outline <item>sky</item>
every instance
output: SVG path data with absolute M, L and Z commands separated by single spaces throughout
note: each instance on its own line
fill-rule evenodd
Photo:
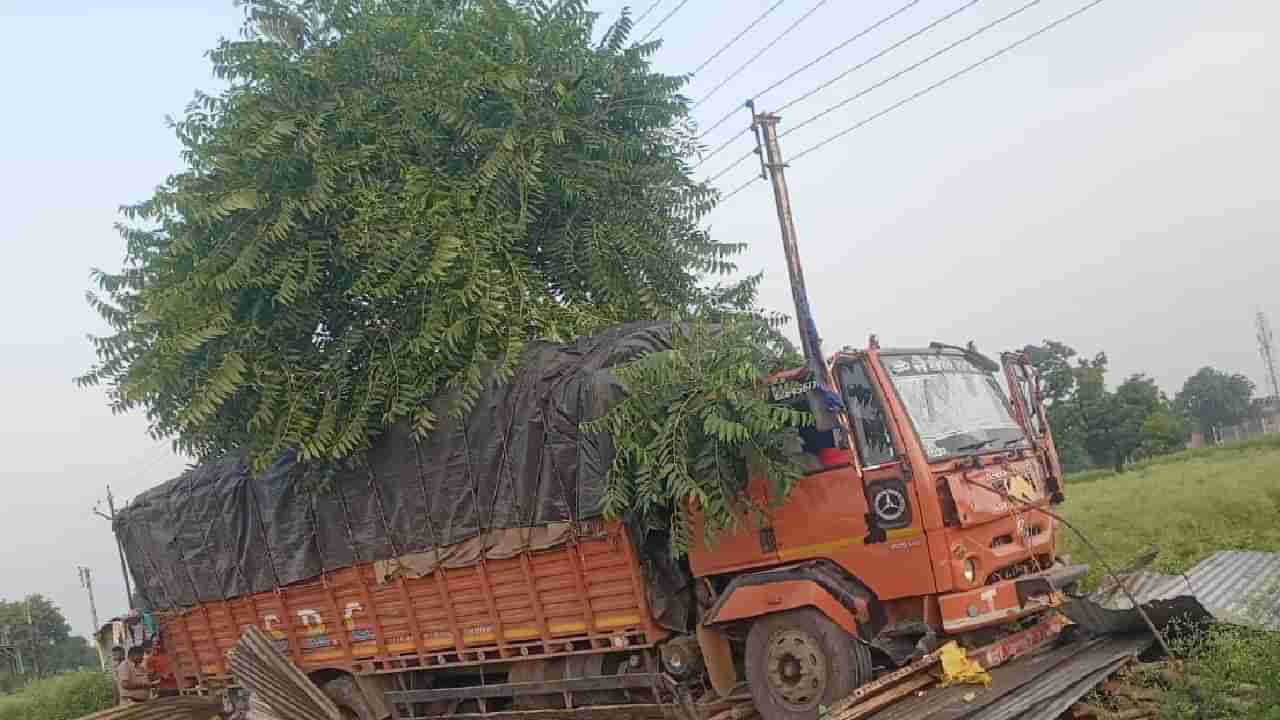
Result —
M 1146 372 L 1171 396 L 1199 367 L 1209 365 L 1264 381 L 1252 322 L 1260 310 L 1280 326 L 1280 187 L 1274 172 L 1280 164 L 1280 41 L 1266 34 L 1280 26 L 1280 5 L 1249 0 L 1110 0 L 804 157 L 786 170 L 808 288 L 827 350 L 862 344 L 875 332 L 886 346 L 974 340 L 991 353 L 1052 337 L 1088 354 L 1107 352 L 1113 381 Z M 123 499 L 176 475 L 187 462 L 147 435 L 143 416 L 112 416 L 101 389 L 79 389 L 71 381 L 95 359 L 85 335 L 105 330 L 84 300 L 91 268 L 119 269 L 124 243 L 113 230 L 119 205 L 144 199 L 165 176 L 183 167 L 165 116 L 180 116 L 194 89 L 218 90 L 204 52 L 239 29 L 241 14 L 229 0 L 185 0 L 181 3 L 66 0 L 57 4 L 0 1 L 0 63 L 7 101 L 0 115 L 0 254 L 9 270 L 0 286 L 0 403 L 0 488 L 0 600 L 40 592 L 54 599 L 80 634 L 92 627 L 76 566 L 92 569 L 99 613 L 105 619 L 125 609 L 124 585 L 108 523 L 92 513 L 108 485 Z M 1086 0 L 1041 0 L 1012 19 L 781 138 L 788 158 L 1079 7 Z M 904 0 L 826 1 L 757 61 L 694 108 L 704 128 L 780 78 L 903 5 Z M 760 303 L 773 310 L 792 311 L 773 201 L 768 183 L 756 182 L 727 200 L 707 219 L 714 237 L 748 245 L 739 262 L 743 272 L 765 272 Z M 782 113 L 781 132 L 875 84 L 1023 4 L 1027 0 L 983 0 Z M 657 68 L 687 74 L 776 0 L 690 0 L 661 26 Z M 777 109 L 966 2 L 921 0 L 900 15 L 756 101 L 761 110 Z M 788 0 L 691 80 L 688 94 L 697 101 L 815 4 L 814 0 Z M 697 169 L 712 177 L 753 147 L 744 136 Z M 759 171 L 751 157 L 717 181 L 728 192 Z M 704 139 L 712 148 L 748 125 L 743 111 Z M 635 31 L 642 36 L 680 2 L 663 0 Z M 613 18 L 623 2 L 601 0 L 594 7 Z M 638 16 L 650 3 L 633 0 Z

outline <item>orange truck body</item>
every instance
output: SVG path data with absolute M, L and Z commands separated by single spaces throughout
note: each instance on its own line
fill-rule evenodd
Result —
M 607 654 L 654 649 L 673 676 L 666 652 L 684 663 L 692 641 L 717 692 L 728 693 L 740 680 L 738 649 L 746 632 L 790 611 L 818 614 L 900 666 L 910 657 L 911 645 L 893 644 L 904 630 L 926 638 L 1034 624 L 1061 599 L 1060 588 L 1084 572 L 1057 561 L 1058 528 L 1048 506 L 1062 500 L 1059 468 L 1034 372 L 1024 356 L 1006 355 L 998 385 L 991 363 L 960 368 L 975 357 L 958 348 L 884 352 L 874 346 L 865 351 L 839 353 L 831 362 L 855 438 L 818 451 L 819 465 L 793 485 L 785 500 L 770 496 L 772 482 L 758 474 L 749 479 L 741 522 L 709 544 L 694 543 L 687 562 L 696 590 L 696 626 L 682 636 L 656 623 L 637 546 L 621 523 L 586 522 L 567 544 L 418 574 L 389 571 L 387 564 L 358 564 L 276 590 L 160 613 L 167 647 L 186 686 L 230 680 L 228 656 L 244 627 L 256 625 L 272 633 L 279 648 L 313 678 L 348 671 L 397 703 L 425 702 L 443 692 L 399 679 L 396 674 L 471 673 L 484 682 L 481 666 L 508 673 L 513 688 L 527 684 L 526 662 L 568 657 L 565 667 Z M 926 375 L 950 367 L 968 378 L 952 379 L 999 416 L 1002 435 L 943 449 L 939 434 L 927 439 L 918 427 L 921 411 L 904 400 L 904 376 L 919 357 Z M 772 383 L 799 382 L 796 399 L 813 393 L 802 370 L 774 377 Z M 878 434 L 874 449 L 866 443 L 870 427 Z M 695 507 L 692 533 L 702 536 Z
M 363 563 L 273 591 L 249 595 L 161 614 L 161 625 L 178 674 L 188 685 L 229 677 L 228 652 L 234 648 L 244 627 L 255 625 L 272 633 L 278 647 L 306 672 L 339 668 L 360 674 L 394 673 L 410 668 L 438 668 L 533 657 L 542 658 L 611 649 L 653 646 L 666 635 L 651 619 L 639 563 L 624 527 L 613 522 L 567 544 L 506 559 L 488 559 L 463 568 L 437 568 L 427 576 L 380 579 L 375 564 Z

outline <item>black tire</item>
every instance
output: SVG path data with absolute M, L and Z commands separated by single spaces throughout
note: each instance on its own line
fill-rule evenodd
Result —
M 320 688 L 323 693 L 338 706 L 343 715 L 345 720 L 382 720 L 375 713 L 355 679 L 349 675 L 342 675 L 325 682 Z
M 873 669 L 869 648 L 817 610 L 809 607 L 760 617 L 752 625 L 747 637 L 745 663 L 749 688 L 757 709 L 764 720 L 816 720 L 821 708 L 829 706 L 849 695 L 855 689 L 873 679 Z

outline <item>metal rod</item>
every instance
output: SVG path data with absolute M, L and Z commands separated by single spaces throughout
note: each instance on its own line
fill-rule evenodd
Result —
M 1102 565 L 1108 576 L 1126 595 L 1168 657 L 1177 659 L 1176 656 L 1157 627 L 1129 589 L 1127 584 L 1122 580 L 1110 565 L 1097 547 L 1077 528 L 1073 524 L 1057 513 L 975 479 L 965 477 L 965 481 L 994 493 L 1009 501 L 1029 506 L 1033 510 L 1049 516 L 1064 524 L 1076 534 Z

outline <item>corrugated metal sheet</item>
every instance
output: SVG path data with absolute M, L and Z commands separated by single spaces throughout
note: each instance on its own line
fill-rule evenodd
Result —
M 250 627 L 245 630 L 231 658 L 231 669 L 236 678 L 251 694 L 252 709 L 257 715 L 289 720 L 342 720 L 338 709 L 310 680 L 298 667 L 276 649 L 271 638 L 258 627 Z
M 220 715 L 222 708 L 220 700 L 214 698 L 190 696 L 158 699 L 139 704 L 122 705 L 83 717 L 79 720 L 210 720 Z
M 988 689 L 966 686 L 927 690 L 923 696 L 910 698 L 887 708 L 872 717 L 876 720 L 1008 720 L 1015 718 L 1027 720 L 1053 720 L 1102 680 L 1135 657 L 1153 641 L 1149 635 L 1140 634 L 1076 641 L 1021 658 L 992 671 L 993 683 Z M 973 699 L 964 700 L 972 693 Z
M 1249 551 L 1220 551 L 1199 563 L 1184 575 L 1168 575 L 1147 571 L 1133 573 L 1123 577 L 1130 591 L 1149 612 L 1171 603 L 1181 606 L 1189 606 L 1185 599 L 1192 598 L 1218 621 L 1280 631 L 1280 553 Z M 1089 598 L 1100 607 L 1108 610 L 1125 611 L 1132 609 L 1132 604 L 1124 593 L 1112 585 L 1105 585 Z

